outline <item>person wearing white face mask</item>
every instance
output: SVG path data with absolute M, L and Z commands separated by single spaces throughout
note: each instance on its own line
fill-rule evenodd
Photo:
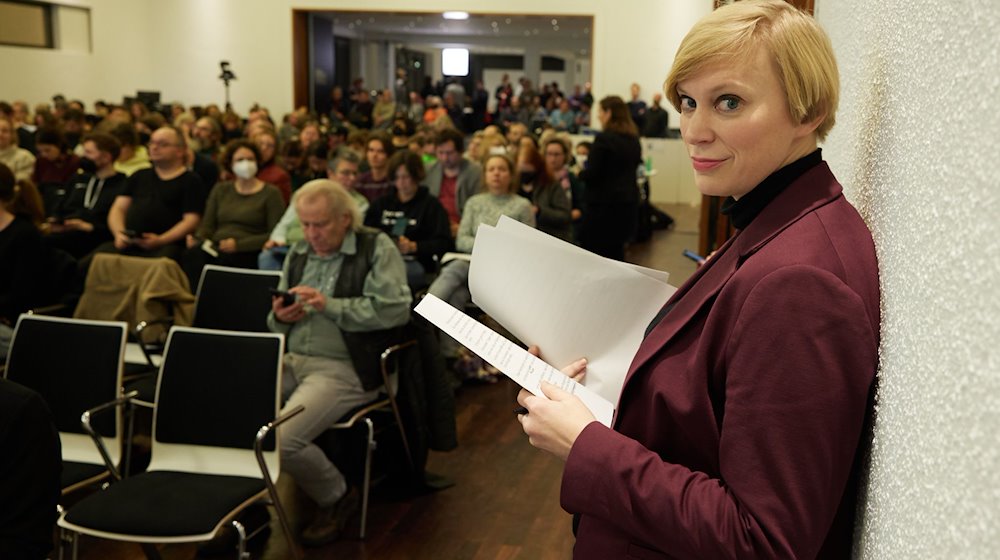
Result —
M 257 256 L 267 239 L 268 235 L 283 214 L 285 207 L 281 192 L 278 188 L 257 178 L 259 151 L 251 141 L 239 139 L 230 142 L 225 149 L 221 163 L 231 170 L 236 177 L 235 181 L 218 183 L 212 190 L 207 201 L 204 218 L 196 233 L 187 237 L 187 249 L 182 260 L 182 265 L 191 282 L 192 290 L 196 286 L 203 266 L 208 263 L 245 268 L 257 268 Z

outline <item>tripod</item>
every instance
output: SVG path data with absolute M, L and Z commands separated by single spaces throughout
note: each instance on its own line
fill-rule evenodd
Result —
M 224 82 L 225 92 L 225 107 L 227 112 L 232 112 L 232 105 L 230 101 L 230 82 L 236 79 L 235 74 L 231 71 L 229 61 L 220 61 L 221 75 L 218 77 Z

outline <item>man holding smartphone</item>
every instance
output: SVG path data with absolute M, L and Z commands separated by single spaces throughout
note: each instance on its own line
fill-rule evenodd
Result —
M 108 214 L 107 223 L 114 240 L 99 246 L 97 252 L 117 252 L 131 256 L 179 258 L 187 234 L 193 233 L 200 223 L 206 200 L 206 189 L 197 175 L 187 170 L 185 163 L 187 147 L 183 134 L 175 127 L 165 126 L 153 131 L 149 144 L 149 157 L 154 167 L 136 172 L 128 178 L 123 192 L 116 197 Z
M 382 232 L 362 226 L 360 211 L 348 193 L 333 181 L 320 179 L 308 182 L 297 191 L 294 203 L 305 239 L 291 247 L 283 266 L 284 274 L 278 288 L 295 296 L 290 304 L 281 294 L 272 294 L 272 311 L 267 319 L 271 330 L 286 334 L 288 352 L 284 359 L 283 393 L 285 411 L 302 404 L 306 409 L 283 426 L 281 448 L 283 468 L 317 504 L 315 516 L 302 531 L 301 541 L 308 546 L 319 546 L 336 539 L 359 505 L 357 489 L 348 489 L 344 477 L 313 440 L 352 408 L 374 400 L 382 383 L 375 356 L 366 354 L 365 348 L 380 348 L 377 343 L 408 321 L 411 300 L 403 261 L 392 240 Z

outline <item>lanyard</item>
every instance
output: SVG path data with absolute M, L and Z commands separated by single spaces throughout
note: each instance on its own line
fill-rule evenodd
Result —
M 85 193 L 84 202 L 84 207 L 89 210 L 93 209 L 103 189 L 104 179 L 99 179 L 95 176 L 91 176 Z M 97 183 L 96 193 L 94 190 L 95 180 Z

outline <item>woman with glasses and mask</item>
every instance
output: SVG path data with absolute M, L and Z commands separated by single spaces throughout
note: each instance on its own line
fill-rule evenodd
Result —
M 186 236 L 187 249 L 182 260 L 183 267 L 191 282 L 192 291 L 197 285 L 204 264 L 214 264 L 244 268 L 256 268 L 258 256 L 270 233 L 285 211 L 285 206 L 278 188 L 257 178 L 259 157 L 260 153 L 255 144 L 246 140 L 233 140 L 226 147 L 220 162 L 235 175 L 235 180 L 219 183 L 212 190 L 207 200 L 205 212 L 201 223 L 195 234 Z
M 663 89 L 680 115 L 680 129 L 700 192 L 729 198 L 725 208 L 736 228 L 735 234 L 659 309 L 628 370 L 611 428 L 598 423 L 577 397 L 545 385 L 547 399 L 522 392 L 518 399 L 528 412 L 518 417 L 532 444 L 565 460 L 560 504 L 578 520 L 574 558 L 849 558 L 860 467 L 878 357 L 880 314 L 878 267 L 872 237 L 862 218 L 848 201 L 817 146 L 833 126 L 838 102 L 838 72 L 830 41 L 811 16 L 780 0 L 746 0 L 726 5 L 700 20 L 682 41 Z M 574 376 L 586 365 L 579 363 L 563 371 Z

